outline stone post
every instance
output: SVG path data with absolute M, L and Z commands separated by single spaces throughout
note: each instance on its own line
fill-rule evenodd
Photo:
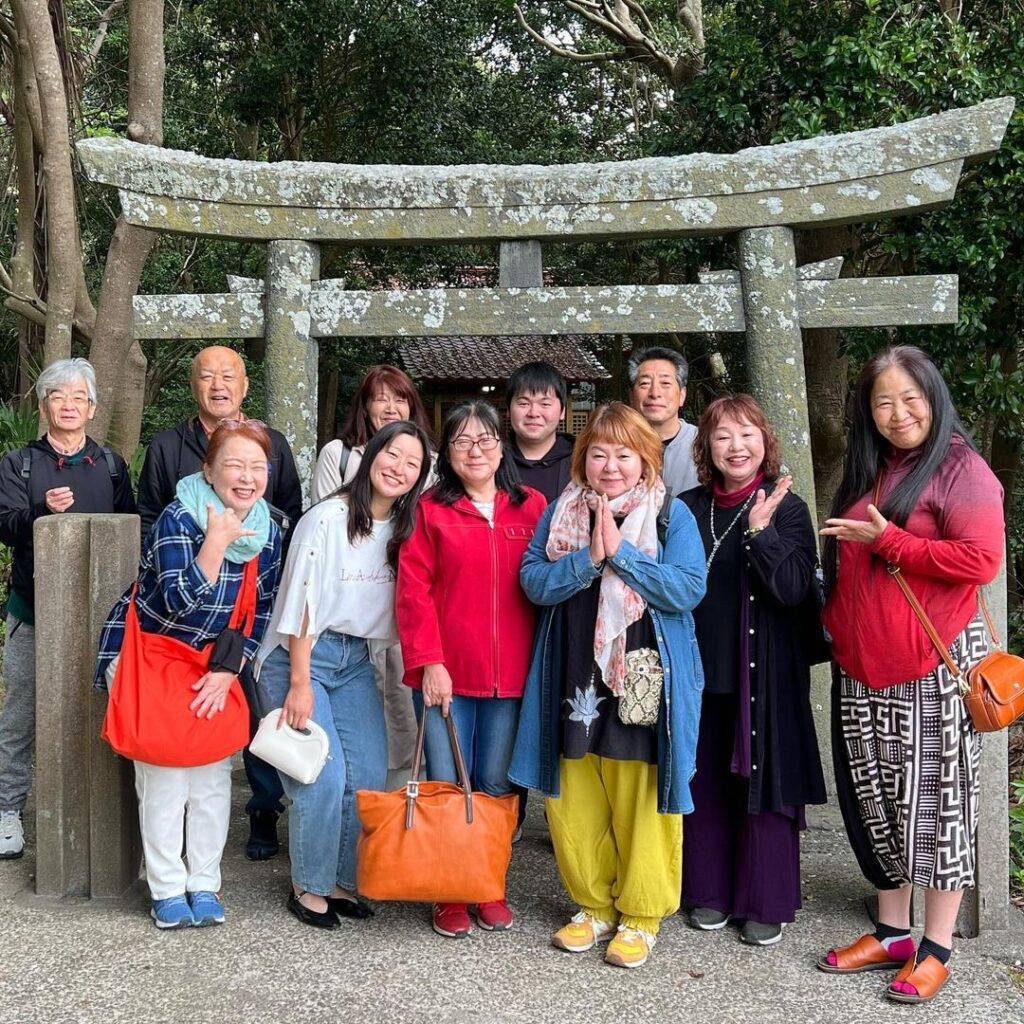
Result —
M 113 604 L 137 572 L 140 522 L 136 516 L 98 516 L 69 514 L 39 518 L 34 525 L 36 600 L 36 773 L 37 855 L 36 890 L 38 895 L 107 898 L 122 895 L 138 877 L 140 861 L 132 767 L 98 738 L 106 699 L 91 688 L 100 627 Z
M 542 287 L 543 281 L 542 248 L 540 242 L 535 240 L 513 242 L 503 241 L 499 247 L 499 287 L 506 288 Z
M 764 409 L 781 442 L 784 465 L 794 478 L 793 490 L 806 501 L 814 522 L 816 506 L 802 338 L 798 304 L 798 282 L 793 232 L 785 227 L 746 229 L 739 233 L 738 249 L 746 332 L 748 368 L 752 391 Z M 831 673 L 828 665 L 812 669 L 811 701 L 828 792 L 834 798 L 834 783 L 831 768 L 831 725 L 830 702 Z
M 977 870 L 977 887 L 965 894 L 959 922 L 961 933 L 970 937 L 985 933 L 1007 929 L 1010 923 L 1009 882 L 1009 837 L 1007 803 L 1008 755 L 1008 733 L 1004 731 L 985 734 L 982 747 L 980 808 L 976 844 Z M 1000 574 L 983 592 L 1000 639 L 1005 642 L 1007 625 L 1006 598 L 1006 565 L 1005 557 Z
M 319 278 L 319 246 L 305 242 L 285 240 L 268 242 L 266 269 L 265 359 L 267 420 L 270 425 L 284 434 L 293 452 L 304 495 L 304 503 L 308 503 L 317 442 L 317 345 L 311 336 L 311 283 Z

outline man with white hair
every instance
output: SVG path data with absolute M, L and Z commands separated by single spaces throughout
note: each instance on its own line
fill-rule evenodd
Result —
M 20 857 L 24 850 L 22 813 L 30 787 L 36 701 L 35 658 L 35 613 L 33 525 L 38 517 L 68 513 L 136 513 L 136 506 L 125 461 L 119 455 L 93 441 L 85 431 L 95 414 L 97 393 L 93 366 L 83 358 L 56 360 L 40 374 L 36 386 L 41 422 L 48 426 L 45 435 L 23 448 L 7 452 L 0 463 L 0 542 L 12 548 L 12 576 L 7 608 L 3 663 L 5 698 L 0 719 L 0 860 Z

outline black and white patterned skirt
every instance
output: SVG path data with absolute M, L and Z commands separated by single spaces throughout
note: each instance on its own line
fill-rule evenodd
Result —
M 948 891 L 975 886 L 975 835 L 978 821 L 981 736 L 974 729 L 957 686 L 943 662 L 929 675 L 880 690 L 871 690 L 858 680 L 840 674 L 838 701 L 843 748 L 836 760 L 848 776 L 839 787 L 848 829 L 856 846 L 851 819 L 859 817 L 861 849 L 856 852 L 866 875 L 882 888 L 908 884 Z M 965 670 L 988 653 L 988 634 L 980 618 L 974 619 L 949 647 L 953 661 Z M 865 858 L 874 858 L 874 870 L 865 869 Z M 885 878 L 891 885 L 883 886 L 876 879 Z

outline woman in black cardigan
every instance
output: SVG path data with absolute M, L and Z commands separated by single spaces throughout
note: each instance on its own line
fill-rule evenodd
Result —
M 779 442 L 762 409 L 750 395 L 724 395 L 711 402 L 701 417 L 693 450 L 702 486 L 679 495 L 695 516 L 704 542 L 708 569 L 707 594 L 694 613 L 705 677 L 693 794 L 695 809 L 684 825 L 683 905 L 690 907 L 690 925 L 701 930 L 722 929 L 733 916 L 744 921 L 740 939 L 751 945 L 770 945 L 780 940 L 784 923 L 792 922 L 800 905 L 799 833 L 804 827 L 804 805 L 825 802 L 825 790 L 810 704 L 810 663 L 824 659 L 816 594 L 816 538 L 806 503 L 790 491 L 791 477 L 780 477 Z

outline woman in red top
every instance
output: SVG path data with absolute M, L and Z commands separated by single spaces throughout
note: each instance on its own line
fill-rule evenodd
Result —
M 396 616 L 405 668 L 405 683 L 412 687 L 417 716 L 426 714 L 425 745 L 428 777 L 456 782 L 456 770 L 442 716 L 452 715 L 474 788 L 494 796 L 513 792 L 507 776 L 529 662 L 535 622 L 534 609 L 519 585 L 519 565 L 547 503 L 539 492 L 521 485 L 512 460 L 504 455 L 497 412 L 487 401 L 469 401 L 452 408 L 443 424 L 436 466 L 438 482 L 419 502 L 414 530 L 400 553 L 396 597 Z M 436 904 L 433 913 L 433 930 L 450 938 L 469 935 L 470 922 L 465 904 Z M 487 930 L 509 929 L 513 918 L 504 900 L 478 905 L 477 924 Z
M 947 386 L 929 358 L 916 347 L 896 346 L 876 354 L 866 365 L 856 387 L 853 425 L 843 478 L 823 534 L 829 598 L 823 615 L 841 675 L 832 699 L 837 787 L 847 830 L 862 871 L 878 891 L 878 926 L 849 946 L 831 950 L 817 964 L 829 974 L 899 968 L 886 994 L 898 1002 L 923 1002 L 933 997 L 947 980 L 952 934 L 964 889 L 974 886 L 980 743 L 952 677 L 886 566 L 898 564 L 954 660 L 965 671 L 987 653 L 988 637 L 978 610 L 978 587 L 997 575 L 1003 552 L 1002 488 L 971 442 L 952 405 Z M 913 886 L 925 888 L 924 937 L 916 949 L 908 927 Z

